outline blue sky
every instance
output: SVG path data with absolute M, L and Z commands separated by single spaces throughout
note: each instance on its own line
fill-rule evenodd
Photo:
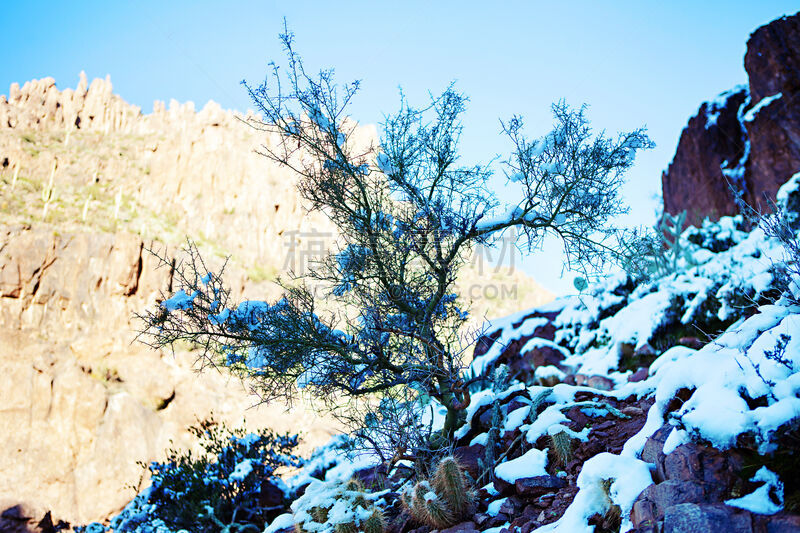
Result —
M 798 9 L 797 1 L 740 1 L 492 2 L 405 2 L 154 2 L 15 2 L 4 5 L 0 49 L 4 50 L 0 71 L 0 94 L 6 94 L 9 84 L 52 75 L 60 88 L 75 87 L 81 69 L 91 78 L 110 74 L 116 92 L 148 113 L 154 100 L 192 100 L 199 108 L 210 98 L 227 108 L 245 110 L 251 105 L 239 81 L 259 82 L 269 61 L 282 59 L 277 37 L 285 16 L 308 68 L 335 68 L 340 81 L 363 80 L 363 89 L 351 112 L 360 122 L 375 123 L 396 109 L 400 85 L 413 104 L 443 89 L 452 81 L 471 98 L 462 142 L 464 161 L 471 164 L 507 154 L 508 145 L 499 134 L 499 120 L 516 113 L 525 116 L 531 136 L 546 133 L 550 127 L 549 104 L 562 98 L 572 105 L 587 103 L 594 128 L 614 132 L 646 125 L 658 148 L 642 155 L 629 175 L 625 195 L 633 211 L 628 222 L 651 225 L 660 191 L 660 174 L 672 158 L 680 131 L 702 102 L 747 79 L 742 66 L 746 39 L 759 26 Z M 571 287 L 571 275 L 561 280 L 557 248 L 549 245 L 541 254 L 521 263 L 524 269 L 547 286 L 558 291 Z

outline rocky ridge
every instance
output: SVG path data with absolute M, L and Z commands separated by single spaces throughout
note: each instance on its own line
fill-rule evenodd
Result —
M 687 224 L 699 226 L 705 217 L 715 220 L 722 216 L 734 215 L 740 211 L 729 188 L 729 182 L 743 194 L 743 199 L 751 205 L 764 207 L 764 194 L 774 200 L 777 191 L 787 177 L 800 170 L 800 61 L 800 13 L 773 21 L 757 29 L 748 40 L 744 63 L 749 83 L 721 93 L 715 100 L 703 103 L 695 116 L 691 118 L 682 133 L 672 162 L 662 176 L 662 188 L 665 212 L 675 214 L 687 210 Z

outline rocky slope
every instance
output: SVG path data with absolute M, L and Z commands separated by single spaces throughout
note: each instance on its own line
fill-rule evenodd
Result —
M 754 32 L 745 62 L 751 83 L 703 106 L 684 133 L 675 158 L 664 178 L 666 212 L 688 209 L 691 223 L 709 215 L 720 220 L 687 228 L 676 241 L 681 252 L 672 270 L 651 281 L 636 281 L 623 274 L 610 277 L 575 297 L 565 298 L 492 321 L 475 346 L 471 374 L 482 378 L 473 385 L 464 423 L 457 431 L 452 452 L 476 492 L 453 495 L 464 483 L 429 476 L 434 462 L 427 450 L 407 450 L 411 455 L 381 463 L 373 455 L 347 455 L 347 439 L 339 435 L 315 451 L 298 474 L 284 479 L 250 479 L 271 495 L 268 519 L 244 526 L 267 533 L 299 531 L 389 531 L 397 533 L 513 532 L 562 533 L 591 532 L 682 533 L 720 531 L 755 533 L 800 531 L 800 484 L 797 478 L 800 436 L 800 273 L 797 269 L 797 233 L 792 248 L 746 223 L 741 216 L 723 217 L 734 205 L 723 200 L 722 176 L 746 187 L 745 199 L 754 203 L 762 190 L 775 194 L 789 221 L 798 221 L 800 201 L 796 124 L 798 16 L 784 18 Z M 108 524 L 113 531 L 169 533 L 151 498 L 154 493 L 145 490 Z M 421 408 L 420 424 L 437 427 L 443 417 L 441 407 L 431 400 Z M 106 531 L 109 527 L 95 523 L 88 531 Z M 222 485 L 237 481 L 230 475 Z
M 580 294 L 491 321 L 475 348 L 471 374 L 486 378 L 473 384 L 465 422 L 456 432 L 454 446 L 445 452 L 456 458 L 460 474 L 430 474 L 438 459 L 428 450 L 409 450 L 405 457 L 352 452 L 341 435 L 316 450 L 296 476 L 250 479 L 273 496 L 267 519 L 237 525 L 266 533 L 316 532 L 483 533 L 687 533 L 715 531 L 754 533 L 800 532 L 800 437 L 800 273 L 794 270 L 787 281 L 775 266 L 787 261 L 785 246 L 759 228 L 747 232 L 740 216 L 688 228 L 680 238 L 686 252 L 674 271 L 656 279 L 636 281 L 623 274 L 610 277 Z M 160 487 L 143 492 L 107 526 L 92 524 L 88 532 L 172 533 L 155 502 Z M 778 193 L 781 209 L 800 204 L 800 176 L 797 172 Z M 420 424 L 442 428 L 445 410 L 432 399 L 420 407 Z
M 83 74 L 76 90 L 59 90 L 51 78 L 11 86 L 8 97 L 0 96 L 0 396 L 0 530 L 33 526 L 50 510 L 53 521 L 86 522 L 111 516 L 129 500 L 144 471 L 135 462 L 159 459 L 169 445 L 188 446 L 193 442 L 185 428 L 211 414 L 225 421 L 306 433 L 306 447 L 323 442 L 335 426 L 300 406 L 287 416 L 282 405 L 248 409 L 255 401 L 238 382 L 218 373 L 194 374 L 192 353 L 162 354 L 133 342 L 137 325 L 131 316 L 154 302 L 160 290 L 169 288 L 170 271 L 158 268 L 147 250 L 154 239 L 175 249 L 189 235 L 216 265 L 230 253 L 229 277 L 234 294 L 272 298 L 277 292 L 270 280 L 290 267 L 299 270 L 333 238 L 333 229 L 322 216 L 304 213 L 292 176 L 253 151 L 275 140 L 248 127 L 233 114 L 210 102 L 198 113 L 191 104 L 156 104 L 154 112 L 146 115 L 114 94 L 109 79 L 87 82 Z M 509 310 L 544 301 L 550 296 L 518 272 L 473 272 L 460 281 L 463 289 L 478 297 L 477 315 L 499 302 Z M 359 129 L 363 143 L 375 138 L 374 128 Z
M 704 103 L 682 132 L 674 159 L 662 176 L 662 186 L 665 212 L 673 214 L 686 210 L 688 224 L 699 225 L 706 215 L 713 220 L 739 212 L 727 182 L 743 193 L 744 200 L 752 205 L 762 205 L 765 194 L 774 200 L 775 194 L 787 177 L 800 170 L 800 37 L 800 13 L 774 21 L 757 29 L 749 38 L 744 63 L 749 83 L 725 92 L 712 101 Z

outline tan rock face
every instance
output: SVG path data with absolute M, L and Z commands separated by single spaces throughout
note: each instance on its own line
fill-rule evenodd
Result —
M 235 426 L 246 418 L 249 425 L 306 434 L 305 450 L 325 440 L 335 426 L 301 405 L 287 414 L 282 404 L 249 409 L 256 401 L 239 382 L 220 372 L 194 373 L 192 353 L 161 354 L 133 341 L 137 325 L 131 315 L 147 308 L 170 283 L 169 269 L 157 269 L 156 260 L 146 250 L 154 238 L 174 249 L 189 235 L 216 269 L 226 254 L 232 254 L 226 277 L 235 297 L 272 298 L 278 293 L 269 280 L 290 267 L 300 269 L 333 239 L 334 229 L 321 214 L 306 214 L 295 189 L 295 176 L 253 151 L 277 140 L 248 126 L 212 102 L 196 113 L 192 104 L 156 104 L 154 113 L 145 115 L 113 94 L 110 80 L 94 80 L 90 85 L 83 75 L 76 89 L 59 91 L 51 78 L 11 86 L 8 97 L 0 96 L 0 515 L 35 514 L 34 525 L 48 509 L 54 518 L 81 524 L 110 516 L 130 500 L 143 472 L 136 462 L 158 460 L 172 441 L 181 448 L 193 445 L 186 428 L 214 412 L 215 417 Z M 465 294 L 481 300 L 474 308 L 476 316 L 497 316 L 545 301 L 551 296 L 518 272 L 496 272 L 490 268 L 464 276 L 460 281 Z M 375 139 L 374 128 L 359 128 L 359 143 Z
M 12 88 L 7 102 L 0 101 L 0 161 L 3 178 L 10 183 L 17 174 L 15 186 L 4 194 L 4 215 L 16 214 L 12 222 L 50 221 L 62 227 L 85 226 L 112 232 L 123 227 L 148 239 L 155 237 L 180 242 L 185 235 L 215 243 L 224 243 L 225 252 L 246 263 L 264 262 L 283 265 L 291 232 L 298 232 L 298 245 L 334 230 L 323 215 L 305 213 L 295 190 L 295 176 L 255 152 L 263 145 L 274 145 L 275 138 L 251 128 L 231 112 L 224 111 L 211 101 L 198 113 L 192 104 L 170 103 L 169 109 L 157 104 L 155 113 L 145 115 L 113 94 L 110 81 L 94 80 L 87 90 L 84 77 L 75 91 L 59 91 L 51 77 L 26 83 L 21 89 Z M 374 129 L 362 128 L 358 134 L 365 139 L 374 137 Z M 54 191 L 46 211 L 43 199 L 49 187 Z
M 3 282 L 0 303 L 0 378 L 0 502 L 8 502 L 7 509 L 21 503 L 75 523 L 104 518 L 124 506 L 134 493 L 129 487 L 139 482 L 142 472 L 136 461 L 157 460 L 174 440 L 179 447 L 192 445 L 186 428 L 214 413 L 217 418 L 238 426 L 245 417 L 252 426 L 270 426 L 279 431 L 304 432 L 307 436 L 307 448 L 326 439 L 335 430 L 332 422 L 301 408 L 288 415 L 281 404 L 250 409 L 256 399 L 248 395 L 241 383 L 217 372 L 198 375 L 192 370 L 193 355 L 184 353 L 173 355 L 156 352 L 133 342 L 137 325 L 131 313 L 144 309 L 169 282 L 167 270 L 156 270 L 153 258 L 143 251 L 143 242 L 132 234 L 54 234 L 52 228 L 3 227 L 0 231 L 0 278 Z

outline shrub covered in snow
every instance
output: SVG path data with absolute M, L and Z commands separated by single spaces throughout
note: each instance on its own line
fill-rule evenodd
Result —
M 269 508 L 260 503 L 260 495 L 264 483 L 270 482 L 282 489 L 287 497 L 287 489 L 276 473 L 279 468 L 300 466 L 303 462 L 291 453 L 299 442 L 296 435 L 278 435 L 266 429 L 250 434 L 241 429 L 229 430 L 223 424 L 207 421 L 189 429 L 199 440 L 200 452 L 168 450 L 166 461 L 147 464 L 152 484 L 139 494 L 109 525 L 113 532 L 166 533 L 185 530 L 193 533 L 261 531 L 267 518 L 284 507 Z M 109 530 L 96 524 L 87 527 L 86 532 Z
M 296 533 L 383 533 L 385 526 L 385 520 L 381 510 L 373 501 L 379 497 L 379 493 L 370 494 L 365 492 L 362 486 L 357 480 L 352 479 L 346 482 L 336 481 L 314 481 L 306 488 L 305 493 L 292 504 L 293 520 Z

